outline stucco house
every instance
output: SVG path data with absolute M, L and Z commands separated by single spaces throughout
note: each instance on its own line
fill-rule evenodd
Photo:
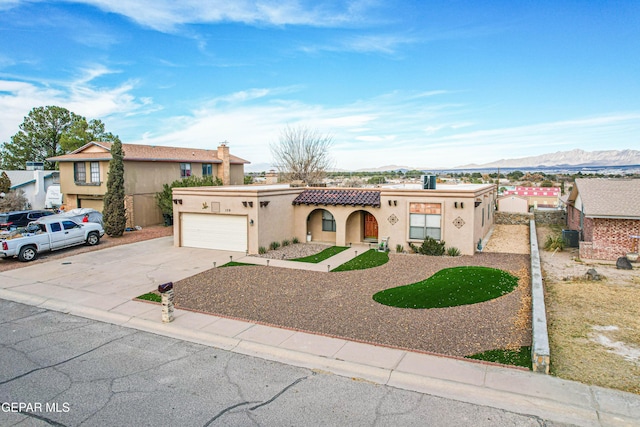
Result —
M 502 196 L 508 196 L 513 195 L 522 197 L 527 199 L 529 207 L 533 205 L 534 209 L 543 208 L 557 208 L 559 205 L 559 200 L 561 189 L 557 187 L 532 187 L 514 186 L 516 187 L 506 188 Z
M 28 202 L 31 209 L 44 209 L 46 205 L 47 188 L 58 183 L 59 175 L 58 171 L 32 170 L 0 170 L 0 174 L 5 171 L 11 182 L 10 190 L 22 190 Z
M 447 247 L 457 247 L 463 255 L 471 255 L 475 253 L 479 240 L 484 238 L 493 224 L 497 188 L 493 184 L 440 185 L 433 189 L 424 189 L 419 185 L 401 185 L 371 189 L 349 188 L 317 188 L 293 187 L 284 184 L 222 187 L 173 188 L 174 214 L 174 245 L 236 251 L 257 254 L 260 247 L 268 248 L 271 242 L 297 237 L 300 241 L 315 241 L 341 245 L 376 242 L 386 238 L 392 251 L 398 244 L 409 250 L 408 243 L 420 244 L 426 236 L 445 241 Z
M 567 220 L 569 229 L 579 231 L 580 238 L 579 247 L 580 258 L 593 259 L 614 260 L 631 252 L 637 252 L 640 239 L 640 179 L 621 179 L 586 178 L 575 180 L 575 184 L 567 200 Z
M 197 176 L 210 175 L 219 177 L 225 185 L 244 184 L 244 165 L 250 162 L 230 154 L 228 145 L 223 143 L 215 150 L 198 149 L 132 144 L 122 144 L 124 154 L 125 204 L 127 212 L 127 226 L 145 226 L 162 223 L 162 214 L 156 203 L 155 194 L 162 190 L 163 185 L 192 175 Z M 111 142 L 91 142 L 68 154 L 46 159 L 59 163 L 61 191 L 64 195 L 64 203 L 67 209 L 80 208 L 91 208 L 102 211 L 111 154 Z
M 525 213 L 529 212 L 529 202 L 527 198 L 522 196 L 512 194 L 510 195 L 502 196 L 497 199 L 497 207 L 498 211 L 502 212 L 517 213 Z

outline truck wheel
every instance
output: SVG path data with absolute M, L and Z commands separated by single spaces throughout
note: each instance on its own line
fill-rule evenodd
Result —
M 87 237 L 86 242 L 87 245 L 92 246 L 97 245 L 99 242 L 100 238 L 99 234 L 95 232 L 91 232 Z
M 35 247 L 31 246 L 26 246 L 21 248 L 18 255 L 18 259 L 23 262 L 27 262 L 36 259 L 37 255 L 37 251 Z

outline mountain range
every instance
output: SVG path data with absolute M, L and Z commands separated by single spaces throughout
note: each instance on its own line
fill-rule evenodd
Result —
M 566 166 L 579 167 L 595 166 L 606 167 L 636 165 L 640 165 L 640 151 L 631 149 L 619 150 L 586 151 L 578 149 L 567 151 L 563 151 L 535 156 L 509 159 L 501 159 L 493 162 L 482 164 L 467 164 L 445 169 L 451 170 L 460 169 L 512 168 L 560 167 Z M 393 165 L 381 166 L 383 167 L 360 169 L 359 171 L 373 172 L 397 170 L 433 170 L 433 167 L 413 167 Z

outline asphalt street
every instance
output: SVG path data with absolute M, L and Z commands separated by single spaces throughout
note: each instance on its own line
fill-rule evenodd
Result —
M 0 426 L 43 426 L 159 426 L 462 426 L 563 426 L 540 418 L 399 389 L 358 379 L 341 377 L 330 373 L 291 366 L 124 327 L 0 299 Z

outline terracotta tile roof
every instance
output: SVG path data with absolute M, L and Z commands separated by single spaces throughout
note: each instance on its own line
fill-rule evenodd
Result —
M 595 178 L 575 179 L 575 187 L 571 194 L 569 202 L 574 203 L 577 196 L 579 195 L 582 202 L 583 210 L 586 217 L 607 217 L 640 219 L 640 179 L 617 179 Z
M 380 207 L 380 191 L 370 190 L 348 189 L 309 189 L 300 193 L 292 203 L 295 205 L 307 204 L 305 205 L 343 205 Z
M 210 150 L 175 147 L 142 145 L 140 144 L 122 144 L 124 153 L 124 160 L 133 161 L 148 161 L 181 162 L 216 163 L 222 162 L 217 155 L 217 149 Z M 93 146 L 100 146 L 109 151 L 111 147 L 111 142 L 92 142 L 68 154 L 49 158 L 49 161 L 109 160 L 111 160 L 111 153 L 89 152 L 85 152 L 86 148 Z M 230 164 L 245 164 L 251 162 L 230 154 Z

